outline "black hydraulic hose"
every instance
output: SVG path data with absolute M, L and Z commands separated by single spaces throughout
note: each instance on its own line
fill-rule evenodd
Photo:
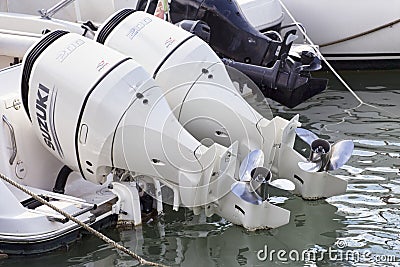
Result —
M 67 165 L 63 166 L 57 176 L 54 188 L 53 187 L 53 192 L 57 193 L 64 194 L 67 181 L 68 177 L 73 170 L 66 166 Z

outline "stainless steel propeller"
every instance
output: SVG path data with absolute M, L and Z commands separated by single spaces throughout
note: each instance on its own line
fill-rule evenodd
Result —
M 237 196 L 247 202 L 258 205 L 260 204 L 268 198 L 268 186 L 274 186 L 278 188 L 290 191 L 295 189 L 295 185 L 291 181 L 284 179 L 279 179 L 271 181 L 272 176 L 271 172 L 267 168 L 263 167 L 264 161 L 264 154 L 262 150 L 254 150 L 250 152 L 242 162 L 239 169 L 239 179 L 241 180 L 232 185 L 232 192 Z
M 298 67 L 298 72 L 305 71 L 314 71 L 318 70 L 322 68 L 321 59 L 319 58 L 318 53 L 314 50 L 315 48 L 309 45 L 296 45 L 291 48 L 291 49 L 289 53 L 290 56 L 297 59 L 297 61 L 301 61 L 302 64 Z
M 311 149 L 309 160 L 308 162 L 299 162 L 298 164 L 301 169 L 305 171 L 312 172 L 318 172 L 331 170 L 335 170 L 343 166 L 350 158 L 352 154 L 354 147 L 354 143 L 350 140 L 342 140 L 337 142 L 332 145 L 326 140 L 320 138 L 316 135 L 310 131 L 302 128 L 297 128 L 296 131 L 297 135 L 305 142 L 310 145 Z

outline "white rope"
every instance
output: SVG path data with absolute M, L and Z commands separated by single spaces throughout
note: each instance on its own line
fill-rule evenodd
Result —
M 398 114 L 394 113 L 383 108 L 377 107 L 371 104 L 364 102 L 351 88 L 345 81 L 337 72 L 327 60 L 317 48 L 316 50 L 316 46 L 311 39 L 307 34 L 300 23 L 296 21 L 296 20 L 292 14 L 281 0 L 279 0 L 280 4 L 290 18 L 296 25 L 297 27 L 304 36 L 309 43 L 310 44 L 311 44 L 314 50 L 332 72 L 342 84 L 356 99 L 356 100 L 361 104 L 356 107 L 351 109 L 356 109 L 361 106 L 364 105 L 371 107 L 380 111 L 386 112 L 387 113 L 391 115 L 398 116 Z
M 312 46 L 314 50 L 318 55 L 325 63 L 328 67 L 339 80 L 346 88 L 361 104 L 365 104 L 365 103 L 351 88 L 344 80 L 336 71 L 326 59 L 319 50 L 320 49 L 316 49 L 316 46 L 307 34 L 299 24 L 294 17 L 281 0 L 279 0 L 280 3 L 283 8 L 290 18 L 296 25 L 297 27 L 304 36 L 306 39 Z
M 0 173 L 0 178 L 15 187 L 27 194 L 37 201 L 49 207 L 63 216 L 77 224 L 87 231 L 91 233 L 113 247 L 127 254 L 136 260 L 142 265 L 155 266 L 165 266 L 165 265 L 148 261 L 144 259 L 127 248 L 117 243 L 113 240 L 102 234 L 88 225 L 50 203 L 38 195 L 24 187 L 23 186 Z

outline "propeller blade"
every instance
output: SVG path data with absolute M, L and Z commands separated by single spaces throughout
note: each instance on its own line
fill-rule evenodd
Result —
M 245 182 L 236 182 L 232 187 L 231 191 L 238 197 L 243 200 L 252 204 L 260 205 L 263 202 L 256 192 L 250 190 L 250 186 L 249 183 Z
M 304 68 L 303 66 L 302 71 L 309 71 L 309 72 L 318 70 L 322 68 L 321 62 L 319 58 L 315 57 L 308 65 L 304 65 Z
M 277 179 L 273 181 L 269 184 L 280 189 L 282 189 L 288 191 L 293 191 L 295 188 L 295 184 L 291 181 L 287 179 Z
M 298 165 L 300 168 L 301 169 L 308 172 L 316 172 L 320 170 L 322 166 L 322 162 L 320 161 L 318 162 L 299 162 Z
M 317 135 L 310 131 L 303 128 L 297 128 L 296 130 L 296 134 L 305 142 L 310 145 L 315 140 L 319 139 L 319 137 Z
M 335 170 L 343 166 L 350 158 L 352 154 L 354 148 L 354 144 L 353 141 L 349 140 L 343 140 L 336 143 L 332 146 L 332 155 L 330 159 L 330 163 L 328 167 L 328 170 Z
M 252 170 L 258 167 L 262 167 L 264 163 L 264 154 L 262 150 L 257 149 L 250 152 L 241 163 L 239 170 L 239 177 L 240 181 L 247 181 L 247 182 L 251 181 L 251 174 Z

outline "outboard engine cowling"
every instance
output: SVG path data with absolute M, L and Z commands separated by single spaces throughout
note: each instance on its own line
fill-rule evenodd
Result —
M 263 137 L 258 127 L 265 119 L 250 106 L 241 96 L 233 84 L 224 64 L 212 49 L 202 40 L 196 36 L 163 20 L 142 11 L 122 10 L 113 15 L 103 23 L 96 35 L 95 39 L 101 43 L 131 57 L 141 64 L 154 78 L 164 91 L 165 97 L 179 122 L 195 137 L 199 140 L 210 138 L 215 142 L 227 147 L 235 141 L 239 141 L 239 153 L 246 156 L 250 151 L 264 147 L 266 158 L 269 158 L 274 133 L 270 131 L 270 136 Z
M 95 183 L 103 183 L 106 177 L 114 167 L 163 178 L 179 185 L 179 173 L 190 170 L 192 176 L 201 175 L 203 168 L 200 156 L 195 157 L 197 149 L 207 149 L 184 129 L 175 118 L 164 98 L 161 90 L 143 67 L 125 55 L 79 35 L 60 31 L 56 31 L 49 34 L 29 50 L 23 61 L 22 96 L 24 106 L 39 139 L 50 152 L 73 170 L 80 172 L 83 177 Z M 181 166 L 181 170 L 175 166 Z

